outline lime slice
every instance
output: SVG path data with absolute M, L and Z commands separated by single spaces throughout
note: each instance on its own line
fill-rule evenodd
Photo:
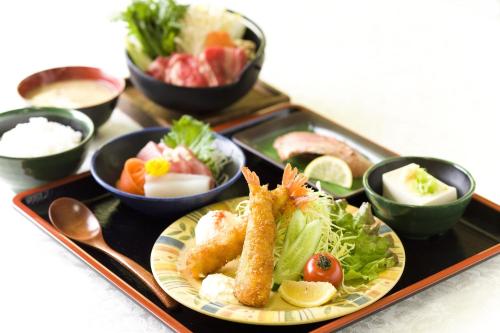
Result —
M 312 307 L 319 306 L 331 300 L 337 292 L 336 288 L 330 282 L 319 282 L 295 281 L 285 280 L 283 282 L 278 290 L 279 295 L 287 302 L 298 307 Z
M 324 155 L 313 160 L 305 167 L 304 173 L 307 177 L 339 185 L 346 188 L 351 188 L 353 180 L 352 173 L 347 163 L 344 161 L 334 156 Z

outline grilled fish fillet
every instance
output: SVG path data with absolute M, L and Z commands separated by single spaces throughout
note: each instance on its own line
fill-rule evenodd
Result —
M 273 145 L 282 161 L 286 160 L 292 157 L 302 154 L 307 154 L 330 155 L 337 157 L 345 161 L 349 166 L 354 177 L 361 177 L 367 169 L 371 166 L 371 162 L 345 143 L 334 138 L 325 136 L 310 132 L 302 132 L 298 131 L 288 133 L 279 137 L 275 140 Z

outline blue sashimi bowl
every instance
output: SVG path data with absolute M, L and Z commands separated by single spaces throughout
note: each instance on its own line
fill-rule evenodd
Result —
M 245 163 L 245 156 L 239 147 L 230 140 L 216 133 L 215 145 L 231 160 L 224 170 L 228 177 L 227 181 L 204 193 L 195 195 L 169 198 L 155 198 L 136 195 L 121 191 L 114 186 L 120 176 L 124 164 L 127 159 L 135 156 L 144 145 L 150 141 L 159 142 L 163 136 L 169 132 L 169 128 L 155 127 L 145 129 L 127 134 L 114 139 L 103 145 L 93 156 L 91 162 L 91 173 L 95 181 L 126 205 L 149 216 L 161 217 L 188 212 L 211 203 L 213 199 L 237 181 L 241 174 L 241 169 Z

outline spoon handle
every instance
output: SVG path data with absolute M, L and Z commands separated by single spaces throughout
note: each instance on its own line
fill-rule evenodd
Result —
M 123 265 L 131 272 L 135 274 L 158 298 L 168 309 L 174 308 L 178 303 L 174 300 L 167 294 L 164 291 L 157 283 L 152 274 L 137 263 L 131 259 L 118 252 L 117 252 L 108 246 L 100 246 L 100 249 L 108 254 Z

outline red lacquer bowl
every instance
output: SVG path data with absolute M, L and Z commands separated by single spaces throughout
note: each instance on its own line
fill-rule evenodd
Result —
M 51 83 L 60 81 L 80 79 L 102 81 L 106 83 L 110 87 L 115 90 L 115 94 L 111 95 L 109 99 L 94 105 L 87 105 L 75 108 L 82 112 L 92 119 L 96 129 L 107 121 L 111 115 L 117 103 L 119 97 L 125 88 L 125 79 L 114 77 L 106 73 L 99 68 L 79 66 L 68 66 L 49 69 L 32 74 L 21 81 L 18 86 L 18 92 L 27 102 L 31 104 L 29 97 L 31 92 L 43 86 Z M 43 105 L 48 106 L 58 107 L 58 105 Z

